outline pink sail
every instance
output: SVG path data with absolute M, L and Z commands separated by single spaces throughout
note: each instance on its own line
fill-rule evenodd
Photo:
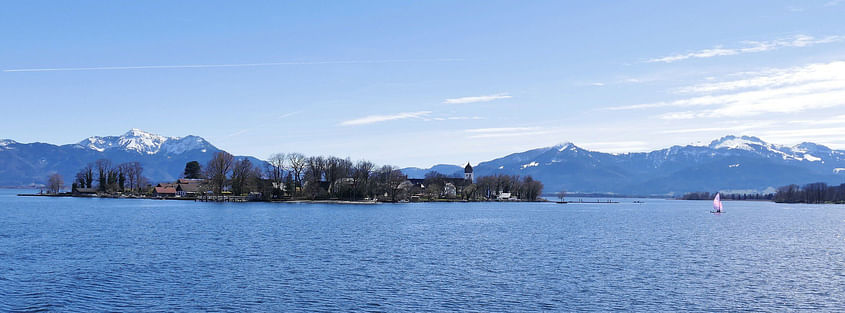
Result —
M 715 212 L 722 212 L 722 204 L 720 199 L 720 195 L 718 192 L 715 198 L 714 197 L 713 205 Z

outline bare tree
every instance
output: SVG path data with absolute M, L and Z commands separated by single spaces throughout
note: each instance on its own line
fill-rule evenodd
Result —
M 384 165 L 379 169 L 378 173 L 380 184 L 380 189 L 386 193 L 387 193 L 393 203 L 398 200 L 398 197 L 401 190 L 400 186 L 407 178 L 398 168 L 388 165 Z
M 561 189 L 557 194 L 557 196 L 560 202 L 563 202 L 565 199 L 567 192 L 565 189 Z
M 95 164 L 98 176 L 97 178 L 98 186 L 99 190 L 103 192 L 107 192 L 109 188 L 109 173 L 111 170 L 112 165 L 110 160 L 106 159 L 100 159 L 95 162 Z
M 127 176 L 129 183 L 129 187 L 132 192 L 140 191 L 144 185 L 142 182 L 143 166 L 138 162 L 129 162 L 126 167 L 127 171 Z
M 352 175 L 354 179 L 353 184 L 353 188 L 358 195 L 363 197 L 367 197 L 372 196 L 371 179 L 370 179 L 375 166 L 372 162 L 366 161 L 359 161 L 354 167 Z
M 231 154 L 223 151 L 218 151 L 206 166 L 206 176 L 211 184 L 214 192 L 218 195 L 222 193 L 224 187 L 229 173 L 232 169 L 234 158 Z
M 64 186 L 64 182 L 62 177 L 59 173 L 55 173 L 51 175 L 50 175 L 48 179 L 47 184 L 48 193 L 54 194 L 58 194 Z
M 89 163 L 82 169 L 76 174 L 76 182 L 80 188 L 92 188 L 94 180 L 93 167 L 91 163 Z
M 297 187 L 302 187 L 302 175 L 304 171 L 306 164 L 306 158 L 303 154 L 299 153 L 291 153 L 287 155 L 289 165 L 292 172 L 293 172 L 294 188 L 291 192 L 295 192 Z
M 280 187 L 284 179 L 285 173 L 285 167 L 286 155 L 283 153 L 275 153 L 270 156 L 268 160 L 268 164 L 266 170 L 268 179 L 274 183 Z
M 244 158 L 244 159 L 234 162 L 231 179 L 232 183 L 232 191 L 234 195 L 241 195 L 248 192 L 247 190 L 247 186 L 250 182 L 250 177 L 253 172 L 253 168 L 252 164 L 248 159 Z

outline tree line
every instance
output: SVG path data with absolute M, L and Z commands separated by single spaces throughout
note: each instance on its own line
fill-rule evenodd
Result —
M 721 193 L 721 199 L 728 200 L 772 200 L 775 194 L 749 193 Z M 680 199 L 685 200 L 712 200 L 716 195 L 716 193 L 711 194 L 710 192 L 692 192 L 683 195 Z
M 218 195 L 228 194 L 240 196 L 254 194 L 265 200 L 307 199 L 312 200 L 332 199 L 349 200 L 368 199 L 393 202 L 410 199 L 413 195 L 427 194 L 431 199 L 444 197 L 448 179 L 463 182 L 462 178 L 449 177 L 435 172 L 426 175 L 424 191 L 409 182 L 408 178 L 397 167 L 389 165 L 380 166 L 365 160 L 354 161 L 350 159 L 331 156 L 309 156 L 299 153 L 278 153 L 271 155 L 265 164 L 255 164 L 247 158 L 237 158 L 227 152 L 219 151 L 204 165 L 196 161 L 187 162 L 181 177 L 200 180 L 200 192 Z M 148 179 L 142 175 L 144 170 L 139 162 L 128 162 L 115 165 L 108 159 L 100 159 L 80 169 L 73 182 L 73 189 L 82 188 L 94 189 L 100 193 L 122 193 L 145 194 L 151 192 Z M 461 190 L 457 196 L 467 200 L 479 200 L 494 199 L 502 193 L 508 193 L 519 199 L 535 201 L 542 195 L 543 184 L 529 176 L 496 175 L 479 177 L 476 182 L 459 183 Z M 60 176 L 54 180 L 61 180 Z
M 522 200 L 537 201 L 542 194 L 543 188 L 543 184 L 529 176 L 522 178 L 517 175 L 506 175 L 501 174 L 497 175 L 483 176 L 477 178 L 475 183 L 467 181 L 463 182 L 460 194 L 455 195 L 464 200 L 486 200 L 495 199 L 503 193 L 508 193 L 512 197 Z M 426 174 L 423 183 L 424 189 L 415 190 L 416 186 L 412 186 L 409 194 L 421 194 L 429 199 L 435 199 L 449 197 L 444 191 L 444 187 L 452 180 L 457 178 L 459 182 L 464 178 L 453 176 L 448 176 L 438 172 L 433 171 Z
M 845 203 L 845 184 L 841 184 L 837 186 L 830 186 L 825 183 L 820 182 L 818 183 L 813 183 L 802 186 L 794 184 L 778 188 L 773 198 L 774 201 L 780 203 L 809 203 L 813 204 L 828 203 Z
M 321 199 L 335 199 L 354 200 L 367 198 L 394 201 L 400 200 L 400 186 L 407 178 L 398 168 L 390 165 L 378 166 L 368 161 L 360 161 L 354 162 L 348 158 L 340 158 L 332 156 L 306 156 L 300 153 L 278 153 L 271 155 L 263 169 L 246 158 L 236 160 L 231 154 L 221 151 L 208 161 L 202 173 L 213 193 L 221 194 L 228 189 L 233 195 L 243 195 L 252 192 L 260 193 L 265 200 L 293 198 L 314 200 Z M 196 172 L 195 165 L 186 165 L 186 172 L 191 171 Z
M 141 193 L 145 192 L 148 184 L 147 178 L 143 176 L 143 166 L 138 162 L 129 162 L 113 165 L 111 161 L 107 159 L 99 159 L 93 163 L 89 163 L 76 174 L 72 185 L 72 189 L 83 188 L 95 188 L 99 192 L 107 193 L 120 192 Z
M 200 170 L 198 164 L 186 164 L 185 177 L 189 177 L 188 173 L 202 173 L 209 185 L 209 189 L 216 194 L 222 194 L 227 188 L 235 195 L 242 195 L 252 192 L 258 192 L 265 200 L 284 199 L 308 199 L 312 200 L 329 199 L 352 200 L 369 199 L 394 202 L 408 199 L 412 196 L 427 193 L 431 199 L 443 197 L 448 178 L 454 178 L 435 172 L 426 175 L 424 191 L 409 181 L 407 177 L 397 167 L 390 165 L 379 166 L 366 160 L 353 161 L 348 158 L 341 158 L 333 156 L 309 156 L 299 153 L 277 153 L 270 156 L 263 169 L 245 158 L 237 160 L 230 154 L 220 151 L 206 165 L 204 170 Z M 529 176 L 522 179 L 518 176 L 498 175 L 479 178 L 476 184 L 468 183 L 462 188 L 461 197 L 468 200 L 494 199 L 500 192 L 507 192 L 520 199 L 536 201 L 542 193 L 543 184 Z

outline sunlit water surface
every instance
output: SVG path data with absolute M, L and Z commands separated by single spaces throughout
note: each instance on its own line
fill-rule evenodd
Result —
M 225 204 L 176 201 L 16 197 L 15 190 L 0 190 L 0 311 L 402 311 L 425 312 L 460 311 L 730 311 L 839 310 L 845 308 L 845 205 L 785 205 L 762 202 L 725 202 L 726 214 L 709 214 L 709 201 L 646 200 L 642 205 L 625 200 L 618 204 L 470 203 L 347 205 L 248 203 Z

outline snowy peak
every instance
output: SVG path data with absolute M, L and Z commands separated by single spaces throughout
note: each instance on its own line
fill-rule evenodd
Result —
M 762 146 L 768 146 L 768 144 L 759 138 L 751 136 L 743 136 L 739 137 L 733 136 L 726 136 L 719 139 L 715 140 L 710 143 L 709 148 L 714 149 L 737 149 L 753 151 L 756 150 L 755 146 L 759 147 Z
M 17 144 L 17 142 L 12 140 L 6 139 L 0 139 L 0 151 L 9 149 L 13 149 L 8 147 L 10 145 Z
M 565 142 L 563 143 L 562 143 L 552 147 L 552 148 L 557 149 L 558 152 L 562 152 L 568 149 L 570 149 L 574 147 L 577 148 L 573 143 L 569 142 Z
M 782 145 L 770 144 L 756 137 L 748 136 L 737 137 L 735 136 L 726 136 L 712 142 L 708 147 L 720 151 L 742 150 L 757 154 L 764 157 L 771 158 L 779 158 L 785 160 L 816 162 L 824 163 L 823 157 L 828 156 L 834 156 L 835 152 L 826 146 L 805 142 L 791 147 Z
M 161 147 L 161 151 L 170 154 L 180 154 L 188 151 L 195 150 L 203 150 L 205 153 L 212 145 L 202 138 L 197 136 L 190 135 L 183 138 L 172 138 L 164 142 Z
M 120 149 L 149 155 L 156 154 L 162 151 L 169 154 L 179 154 L 189 151 L 199 149 L 204 149 L 211 146 L 208 142 L 201 138 L 196 136 L 188 136 L 184 138 L 176 137 L 167 137 L 147 132 L 137 129 L 132 129 L 120 136 L 108 136 L 102 137 L 98 136 L 90 137 L 78 143 L 78 145 L 87 148 L 101 152 L 112 149 Z
M 819 154 L 829 154 L 833 151 L 831 149 L 825 146 L 813 143 L 808 142 L 804 142 L 793 147 L 793 150 L 806 153 Z

